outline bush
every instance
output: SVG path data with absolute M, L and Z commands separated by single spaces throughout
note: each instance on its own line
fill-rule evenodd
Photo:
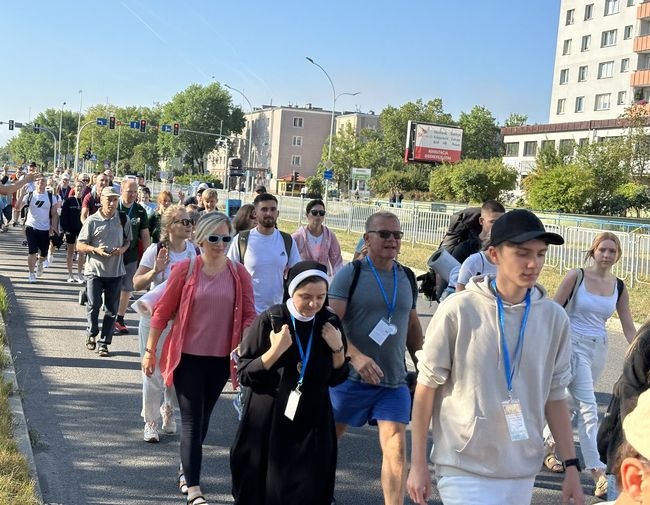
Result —
M 218 189 L 222 189 L 223 187 L 222 181 L 218 178 L 212 175 L 208 174 L 182 174 L 174 177 L 174 183 L 182 185 L 190 185 L 193 181 L 197 181 L 204 182 L 209 184 L 213 187 Z

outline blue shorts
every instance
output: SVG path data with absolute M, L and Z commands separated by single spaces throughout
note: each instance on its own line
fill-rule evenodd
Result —
M 410 419 L 411 400 L 408 387 L 404 385 L 394 388 L 367 384 L 350 380 L 330 389 L 330 395 L 335 422 L 357 427 L 370 423 L 374 424 L 377 421 L 389 421 L 401 423 L 407 425 Z

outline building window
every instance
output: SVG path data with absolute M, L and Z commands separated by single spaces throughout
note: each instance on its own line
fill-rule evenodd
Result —
M 604 15 L 606 16 L 614 14 L 619 12 L 620 5 L 619 4 L 619 0 L 605 0 L 605 10 Z
M 563 55 L 569 55 L 571 52 L 571 45 L 572 39 L 565 39 L 563 43 Z
M 638 70 L 646 70 L 650 69 L 650 54 L 646 53 L 644 53 L 639 55 L 638 66 Z
M 629 58 L 625 58 L 621 60 L 621 67 L 620 71 L 623 72 L 628 72 L 629 70 Z
M 581 47 L 581 51 L 584 52 L 589 50 L 590 49 L 591 39 L 591 35 L 586 35 L 582 37 Z
M 560 85 L 567 84 L 569 79 L 569 70 L 567 69 L 562 69 L 560 72 L 560 78 L 559 83 Z
M 558 99 L 557 104 L 557 113 L 558 115 L 566 113 L 565 112 L 566 99 L 562 98 L 563 99 Z
M 633 25 L 629 25 L 624 27 L 624 40 L 627 40 L 632 38 Z
M 294 117 L 293 120 L 293 126 L 297 128 L 303 128 L 303 124 L 304 122 L 302 117 Z
M 578 70 L 578 80 L 579 82 L 583 82 L 587 80 L 588 74 L 588 66 L 580 66 Z
M 595 96 L 595 105 L 594 109 L 597 111 L 604 110 L 610 110 L 610 93 L 604 94 L 599 94 Z
M 594 4 L 593 3 L 591 4 L 587 4 L 585 7 L 584 21 L 589 20 L 593 18 L 593 8 Z
M 602 32 L 601 41 L 601 47 L 606 47 L 615 45 L 616 43 L 617 30 L 615 28 L 614 30 L 610 30 Z
M 625 104 L 627 100 L 627 91 L 619 91 L 617 97 L 617 105 L 625 105 Z
M 524 152 L 523 156 L 532 157 L 536 156 L 537 146 L 537 142 L 535 141 L 526 141 L 528 142 L 524 142 Z
M 565 155 L 570 154 L 573 152 L 574 144 L 575 144 L 573 139 L 561 139 L 559 142 L 559 151 L 560 153 Z
M 302 142 L 303 138 L 302 136 L 293 136 L 292 141 L 292 145 L 297 147 L 302 146 Z
M 575 9 L 568 9 L 566 13 L 566 25 L 570 25 L 574 24 L 575 20 Z
M 291 160 L 291 165 L 297 167 L 301 166 L 301 156 L 299 155 L 292 155 Z
M 613 75 L 614 61 L 610 61 L 606 62 L 599 63 L 598 72 L 598 79 L 611 78 Z
M 627 0 L 627 6 L 629 7 L 634 5 L 634 0 Z
M 547 150 L 549 149 L 554 150 L 555 148 L 555 141 L 553 140 L 542 140 L 541 143 L 541 150 Z
M 585 97 L 584 96 L 580 96 L 575 98 L 575 111 L 576 113 L 580 113 L 584 112 L 584 101 Z
M 587 138 L 580 138 L 578 142 L 578 146 L 581 147 L 588 145 L 589 141 L 589 139 Z
M 505 156 L 508 157 L 517 157 L 519 152 L 519 142 L 511 142 L 509 143 L 505 143 Z

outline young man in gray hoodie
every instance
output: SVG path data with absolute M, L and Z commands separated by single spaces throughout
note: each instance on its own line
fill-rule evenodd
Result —
M 545 290 L 536 281 L 542 269 L 549 244 L 561 245 L 564 241 L 560 235 L 547 232 L 539 219 L 527 210 L 512 210 L 494 223 L 487 253 L 497 268 L 496 276 L 473 277 L 464 291 L 451 296 L 441 304 L 429 325 L 422 350 L 417 353 L 419 373 L 412 414 L 412 438 L 411 467 L 406 488 L 414 502 L 424 505 L 431 493 L 432 483 L 426 460 L 428 426 L 433 419 L 433 449 L 430 457 L 434 464 L 438 490 L 445 505 L 521 505 L 531 502 L 535 477 L 544 454 L 542 432 L 546 419 L 555 437 L 558 450 L 566 465 L 562 503 L 584 504 L 565 390 L 570 380 L 570 355 L 569 321 L 563 308 L 548 298 Z

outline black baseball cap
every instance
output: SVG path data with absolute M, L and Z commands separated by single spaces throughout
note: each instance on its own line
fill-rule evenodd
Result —
M 546 231 L 544 226 L 540 219 L 532 212 L 524 209 L 516 209 L 506 213 L 494 222 L 490 235 L 489 246 L 496 246 L 504 242 L 519 244 L 535 239 L 540 240 L 548 244 L 560 245 L 564 244 L 564 238 L 558 234 Z

